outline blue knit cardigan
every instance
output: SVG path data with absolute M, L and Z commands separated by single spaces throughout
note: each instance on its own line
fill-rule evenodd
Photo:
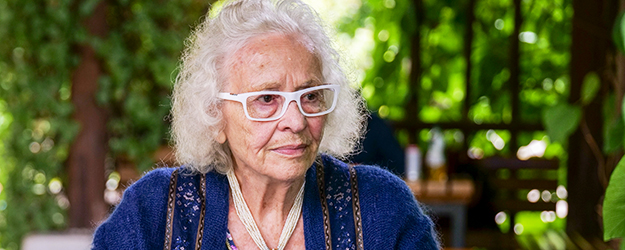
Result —
M 356 166 L 361 208 L 364 245 L 365 249 L 436 249 L 440 247 L 430 218 L 424 215 L 410 190 L 401 179 L 385 170 L 370 166 Z M 163 249 L 166 226 L 167 203 L 170 178 L 174 168 L 159 168 L 150 172 L 126 189 L 121 202 L 107 220 L 96 229 L 92 249 Z M 330 156 L 322 155 L 326 183 L 327 199 L 330 215 L 333 249 L 354 249 L 354 233 L 348 165 Z M 213 171 L 206 174 L 206 208 L 202 249 L 226 249 L 226 237 L 228 213 L 229 185 L 226 177 Z M 307 170 L 303 209 L 304 231 L 306 249 L 325 249 L 325 243 L 322 209 L 316 177 L 317 163 Z M 180 175 L 178 179 L 177 209 L 179 209 L 177 220 L 179 229 L 175 230 L 171 249 L 194 249 L 188 245 L 196 239 L 185 239 L 185 230 L 196 232 L 192 225 L 198 226 L 197 206 L 193 204 L 193 191 L 197 192 L 197 176 Z

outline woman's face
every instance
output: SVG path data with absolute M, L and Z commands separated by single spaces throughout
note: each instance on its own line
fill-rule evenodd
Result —
M 225 127 L 217 139 L 221 142 L 227 141 L 231 150 L 236 170 L 241 173 L 251 174 L 274 180 L 293 181 L 303 176 L 316 157 L 323 132 L 326 116 L 306 117 L 299 110 L 296 102 L 289 103 L 286 113 L 276 121 L 252 121 L 247 119 L 241 103 L 232 101 L 224 101 L 222 108 Z M 228 85 L 223 92 L 236 93 L 242 93 L 267 90 L 276 91 L 291 92 L 318 85 L 322 85 L 322 76 L 319 62 L 310 50 L 291 36 L 280 34 L 269 34 L 252 38 L 248 44 L 233 54 L 227 62 L 226 67 Z

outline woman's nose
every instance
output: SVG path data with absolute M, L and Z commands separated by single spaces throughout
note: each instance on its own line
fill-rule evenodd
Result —
M 306 117 L 301 113 L 296 101 L 291 101 L 288 105 L 285 113 L 283 117 L 279 121 L 278 129 L 283 130 L 290 130 L 294 133 L 299 132 L 305 128 L 307 124 Z

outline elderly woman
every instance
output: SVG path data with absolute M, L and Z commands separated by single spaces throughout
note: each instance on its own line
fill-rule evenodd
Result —
M 363 102 L 356 91 L 351 88 L 316 14 L 299 0 L 242 0 L 227 2 L 221 10 L 216 10 L 194 31 L 182 60 L 181 71 L 176 81 L 173 96 L 173 132 L 177 159 L 183 167 L 154 169 L 126 190 L 121 203 L 107 220 L 96 231 L 93 244 L 94 249 L 361 249 L 438 249 L 431 219 L 423 214 L 409 189 L 400 179 L 380 168 L 367 166 L 350 167 L 334 157 L 344 158 L 351 152 L 360 136 L 365 115 L 361 113 Z

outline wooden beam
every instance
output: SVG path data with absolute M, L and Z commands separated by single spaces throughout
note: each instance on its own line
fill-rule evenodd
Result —
M 531 203 L 527 201 L 513 200 L 508 200 L 506 201 L 498 201 L 493 204 L 496 209 L 502 211 L 506 211 L 505 210 L 514 212 L 525 211 L 554 211 L 557 204 L 549 202 L 549 203 L 540 201 L 536 203 Z
M 510 50 L 509 54 L 510 74 L 509 83 L 511 95 L 512 117 L 511 124 L 517 124 L 521 122 L 520 115 L 520 101 L 519 97 L 520 93 L 520 44 L 519 37 L 523 20 L 521 9 L 521 0 L 513 0 L 514 8 L 514 30 L 510 38 Z M 511 145 L 515 150 L 518 146 L 517 139 L 518 134 L 518 130 L 512 130 L 510 140 L 507 144 Z
M 422 72 L 421 65 L 421 28 L 424 18 L 423 0 L 413 0 L 416 16 L 416 28 L 411 40 L 411 69 L 409 79 L 409 98 L 406 107 L 407 114 L 403 121 L 409 121 L 420 120 L 418 115 L 419 111 L 419 103 L 420 81 Z M 416 130 L 408 130 L 408 144 L 414 144 L 417 142 L 416 138 L 417 134 Z
M 468 131 L 472 132 L 480 130 L 487 130 L 491 129 L 498 130 L 525 131 L 540 131 L 544 130 L 543 125 L 538 123 L 517 123 L 507 124 L 503 123 L 493 124 L 478 124 L 471 122 L 450 122 L 432 123 L 422 122 L 418 120 L 410 120 L 412 121 L 394 122 L 392 121 L 390 122 L 393 128 L 398 129 L 406 129 L 418 131 L 418 130 L 423 129 L 438 127 L 442 129 L 459 129 L 463 131 Z
M 509 169 L 513 170 L 522 169 L 533 169 L 556 170 L 559 168 L 559 164 L 558 160 L 538 159 L 521 160 L 514 158 L 507 158 L 496 156 L 491 157 L 479 160 L 472 160 L 471 163 L 481 167 L 488 170 Z
M 473 44 L 474 34 L 473 25 L 475 21 L 475 10 L 476 0 L 469 0 L 466 10 L 467 16 L 465 31 L 464 42 L 463 55 L 466 61 L 465 84 L 465 94 L 462 107 L 461 122 L 465 123 L 473 123 L 469 118 L 469 111 L 472 104 L 472 100 L 471 98 L 472 94 L 471 81 L 472 76 L 473 64 L 471 57 L 473 50 Z M 458 162 L 466 162 L 468 158 L 467 154 L 458 154 L 459 157 Z M 469 148 L 469 140 L 463 140 L 463 148 Z M 465 136 L 471 132 L 467 129 L 461 129 L 461 131 Z

